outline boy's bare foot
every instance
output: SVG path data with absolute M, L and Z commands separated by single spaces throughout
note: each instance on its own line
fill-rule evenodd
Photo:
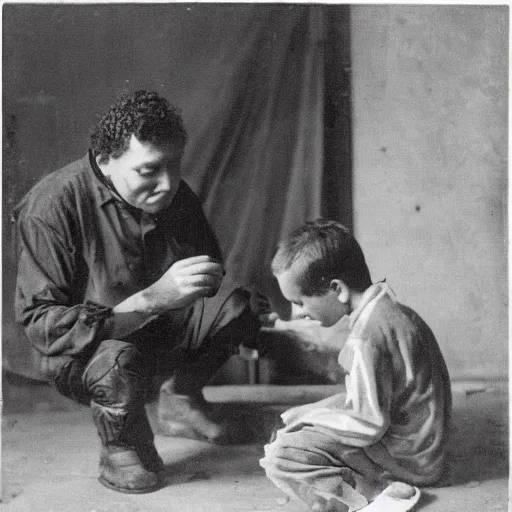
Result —
M 327 500 L 323 498 L 317 498 L 313 503 L 311 507 L 311 512 L 348 512 L 349 508 L 341 502 L 335 499 Z
M 382 492 L 387 495 L 394 498 L 405 500 L 412 498 L 416 493 L 416 488 L 408 484 L 401 482 L 393 482 Z
M 402 482 L 393 482 L 386 487 L 370 504 L 360 509 L 360 512 L 406 512 L 412 509 L 418 501 L 420 497 L 420 491 L 418 488 Z

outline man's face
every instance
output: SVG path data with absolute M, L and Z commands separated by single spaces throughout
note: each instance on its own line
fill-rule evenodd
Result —
M 292 306 L 292 319 L 309 317 L 312 320 L 320 321 L 323 327 L 329 327 L 335 324 L 344 316 L 349 313 L 349 308 L 339 300 L 338 293 L 334 290 L 328 290 L 324 295 L 318 296 L 308 296 L 304 295 L 297 283 L 297 278 L 301 270 L 296 268 L 298 265 L 293 265 L 289 269 L 276 276 L 282 293 L 287 300 L 291 302 Z
M 156 145 L 149 142 L 140 142 L 136 137 L 132 135 L 128 149 L 120 156 L 116 158 L 110 158 L 108 162 L 98 164 L 104 174 L 110 178 L 114 186 L 123 199 L 131 205 L 151 214 L 157 213 L 169 205 L 173 198 L 179 186 L 181 176 L 180 169 L 183 147 L 177 142 Z

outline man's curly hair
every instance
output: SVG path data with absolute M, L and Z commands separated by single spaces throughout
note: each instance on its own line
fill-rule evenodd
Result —
M 119 96 L 91 133 L 91 143 L 94 156 L 100 155 L 100 161 L 105 162 L 111 157 L 116 158 L 120 156 L 128 149 L 132 134 L 141 142 L 150 142 L 156 144 L 163 144 L 173 141 L 177 142 L 184 147 L 187 140 L 187 133 L 183 123 L 180 110 L 172 105 L 164 98 L 160 97 L 158 93 L 139 90 L 131 95 L 123 94 Z

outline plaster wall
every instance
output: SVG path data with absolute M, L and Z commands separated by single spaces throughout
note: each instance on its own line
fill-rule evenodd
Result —
M 507 194 L 507 132 L 508 6 L 453 6 L 355 5 L 351 10 L 353 125 L 353 159 L 354 231 L 366 254 L 374 281 L 386 277 L 399 300 L 413 307 L 431 326 L 445 355 L 452 378 L 506 377 L 508 336 L 506 212 Z

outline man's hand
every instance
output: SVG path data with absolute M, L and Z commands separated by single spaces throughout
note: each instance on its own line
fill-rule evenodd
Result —
M 199 298 L 204 297 L 211 297 L 215 295 L 219 288 L 223 279 L 224 271 L 221 263 L 207 255 L 201 255 L 179 260 L 170 267 L 161 278 L 152 285 L 122 302 L 114 308 L 114 312 L 141 311 L 153 314 L 161 314 L 170 310 L 183 308 L 191 304 Z
M 173 264 L 159 280 L 145 290 L 144 294 L 151 309 L 155 312 L 159 312 L 186 307 L 201 297 L 211 297 L 215 295 L 221 284 L 224 273 L 222 266 L 219 262 L 207 255 L 201 255 L 180 260 Z

